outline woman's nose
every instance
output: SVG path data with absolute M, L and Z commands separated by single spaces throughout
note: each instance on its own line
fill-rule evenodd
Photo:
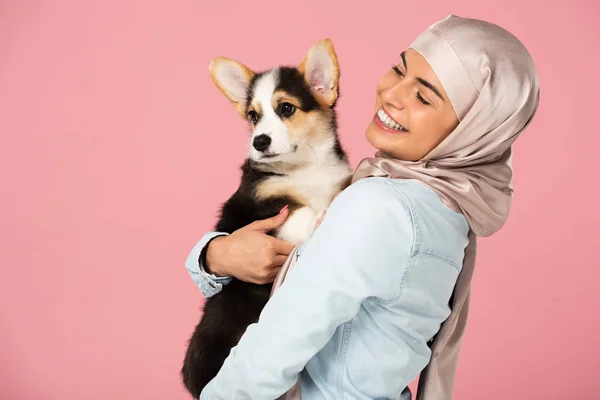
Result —
M 394 107 L 400 110 L 405 108 L 405 101 L 407 93 L 407 89 L 406 85 L 403 85 L 403 82 L 398 82 L 392 86 L 388 88 L 382 93 L 382 97 L 385 103 Z

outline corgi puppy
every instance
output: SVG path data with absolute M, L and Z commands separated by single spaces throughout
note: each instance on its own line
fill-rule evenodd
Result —
M 270 234 L 296 245 L 304 243 L 315 229 L 315 225 L 335 195 L 349 185 L 352 172 L 346 155 L 338 139 L 335 105 L 339 95 L 339 65 L 332 43 L 328 38 L 313 44 L 298 67 L 280 66 L 261 72 L 255 72 L 237 61 L 222 57 L 212 59 L 209 69 L 214 84 L 230 101 L 241 117 L 247 120 L 252 132 L 245 161 L 241 167 L 241 182 L 234 194 L 222 205 L 215 231 L 231 233 L 254 221 L 274 216 L 285 206 L 289 206 L 289 215 L 284 224 Z M 258 321 L 259 316 L 270 295 L 272 284 L 258 285 L 232 279 L 218 294 L 206 300 L 203 310 L 203 315 L 190 340 L 181 372 L 184 385 L 194 398 L 198 398 L 203 388 L 219 371 L 224 361 L 249 325 Z M 199 260 L 206 259 L 203 251 Z

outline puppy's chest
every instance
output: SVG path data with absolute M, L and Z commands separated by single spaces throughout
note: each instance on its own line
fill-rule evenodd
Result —
M 303 206 L 292 210 L 286 221 L 277 231 L 276 236 L 295 245 L 300 245 L 308 239 L 314 231 L 317 222 L 324 214 L 331 200 L 339 191 L 344 180 L 348 175 L 349 171 L 342 168 L 332 168 L 325 171 L 313 170 L 297 172 L 285 177 L 279 177 L 273 178 L 262 187 L 264 191 L 268 190 L 270 195 L 286 195 L 294 199 Z

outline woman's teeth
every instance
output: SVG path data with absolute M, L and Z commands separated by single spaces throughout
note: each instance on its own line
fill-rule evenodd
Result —
M 380 119 L 383 124 L 392 129 L 400 131 L 407 131 L 404 127 L 392 120 L 393 119 L 382 110 L 384 109 L 380 109 L 377 113 L 378 118 Z

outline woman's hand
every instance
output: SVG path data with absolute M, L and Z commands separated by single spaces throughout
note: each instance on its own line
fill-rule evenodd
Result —
M 251 283 L 260 284 L 272 283 L 284 262 L 295 246 L 290 243 L 270 236 L 265 233 L 280 226 L 285 222 L 288 215 L 288 210 L 286 206 L 278 215 L 270 218 L 253 222 L 227 236 L 221 236 L 214 239 L 209 243 L 206 254 L 207 268 L 217 276 L 232 276 L 240 280 Z

